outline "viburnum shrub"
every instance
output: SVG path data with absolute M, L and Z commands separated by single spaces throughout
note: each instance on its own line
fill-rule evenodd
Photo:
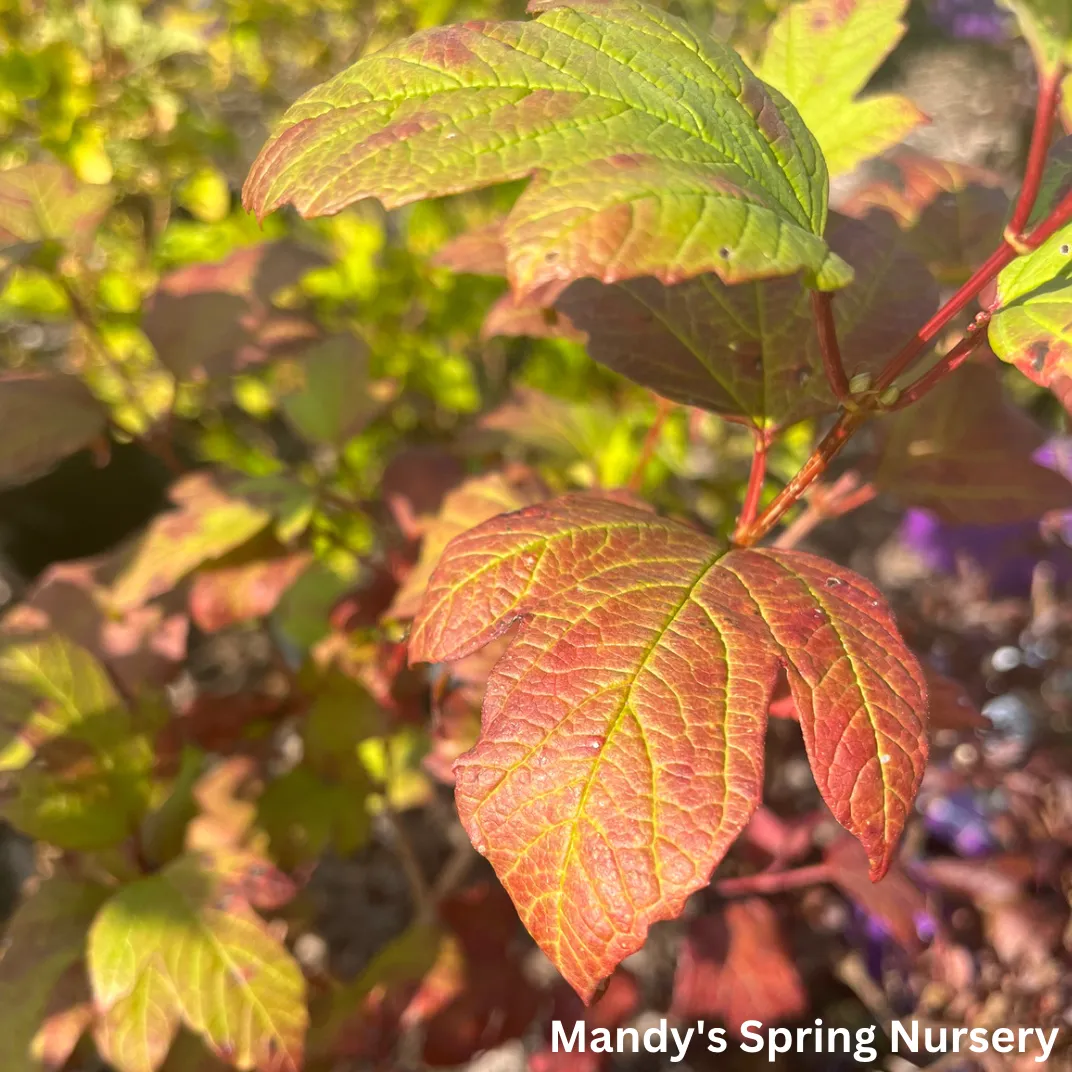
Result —
M 1071 7 L 1066 0 L 1007 0 L 988 34 L 1018 25 L 1037 64 L 1038 100 L 1023 182 L 1013 202 L 996 174 L 911 150 L 904 139 L 929 120 L 902 95 L 864 91 L 904 32 L 905 0 L 811 0 L 716 5 L 740 52 L 707 33 L 709 7 L 689 0 L 686 20 L 636 0 L 534 0 L 522 22 L 508 0 L 112 1 L 79 5 L 16 4 L 0 23 L 0 561 L 24 574 L 0 620 L 0 816 L 35 844 L 34 865 L 0 957 L 0 1070 L 18 1072 L 109 1067 L 121 1072 L 334 1072 L 347 1061 L 389 1068 L 416 1031 L 424 1064 L 449 1067 L 555 1019 L 618 1027 L 647 1006 L 628 964 L 655 922 L 687 915 L 667 1010 L 684 1021 L 790 1020 L 809 1011 L 808 988 L 769 893 L 831 883 L 904 955 L 917 956 L 931 905 L 897 857 L 937 731 L 956 736 L 985 724 L 959 682 L 916 654 L 936 650 L 862 575 L 797 546 L 822 523 L 888 494 L 953 557 L 997 521 L 1010 542 L 1038 540 L 1040 519 L 1072 508 L 1071 465 L 1027 410 L 1056 424 L 1072 406 L 1072 142 Z M 1032 776 L 983 786 L 1009 800 L 1002 838 L 933 810 L 941 835 L 1024 851 L 927 870 L 929 883 L 985 906 L 996 934 L 1058 933 L 1041 890 L 1058 887 L 1068 800 Z M 816 787 L 843 834 L 812 795 L 789 819 L 761 802 L 788 748 L 766 743 L 769 716 L 797 721 Z M 36 534 L 54 500 L 90 500 L 55 550 Z M 939 929 L 933 978 L 961 981 L 968 938 Z M 886 1007 L 851 951 L 836 970 L 877 1019 Z M 164 509 L 141 484 L 96 492 L 131 457 Z M 534 970 L 518 916 L 566 982 Z M 992 1023 L 981 968 L 972 978 L 975 1022 Z M 1060 1025 L 1063 1005 L 1039 982 L 1038 1014 Z M 275 115 L 297 96 L 266 143 L 251 116 Z M 463 836 L 437 793 L 453 786 Z M 532 1072 L 560 1068 L 547 1048 L 532 1056 Z M 1037 590 L 1038 619 L 1057 614 Z M 793 904 L 808 930 L 819 913 Z
M 620 496 L 570 494 L 492 518 L 448 543 L 428 584 L 409 639 L 410 663 L 460 660 L 517 626 L 489 679 L 479 743 L 456 763 L 458 811 L 476 849 L 488 857 L 535 940 L 585 1000 L 658 920 L 679 915 L 688 896 L 704 885 L 761 800 L 766 716 L 780 672 L 786 674 L 817 786 L 834 815 L 863 844 L 876 880 L 886 872 L 927 763 L 925 678 L 879 593 L 859 575 L 809 553 L 759 544 L 864 423 L 876 415 L 913 406 L 972 357 L 989 335 L 998 354 L 1067 399 L 1072 393 L 1067 279 L 1072 257 L 1072 158 L 1063 142 L 1047 161 L 1062 74 L 1072 46 L 1072 16 L 1064 3 L 1014 3 L 1039 65 L 1040 98 L 1027 175 L 998 248 L 930 317 L 928 280 L 887 276 L 876 293 L 877 257 L 890 258 L 891 239 L 828 220 L 828 162 L 842 171 L 919 121 L 906 101 L 853 99 L 870 69 L 855 50 L 885 52 L 886 41 L 867 38 L 892 4 L 815 2 L 791 8 L 753 71 L 731 48 L 636 0 L 532 0 L 530 22 L 473 22 L 426 31 L 384 49 L 307 94 L 288 111 L 246 180 L 244 203 L 261 217 L 287 203 L 310 217 L 374 196 L 389 208 L 494 183 L 529 179 L 495 236 L 514 301 L 555 309 L 587 334 L 594 357 L 664 397 L 748 424 L 755 436 L 752 472 L 732 540 L 727 543 Z M 837 417 L 798 473 L 761 509 L 767 453 L 789 424 L 826 413 Z M 956 342 L 921 376 L 910 373 L 945 329 L 987 289 L 993 294 Z M 743 326 L 736 307 L 752 303 L 771 313 Z M 915 310 L 925 314 L 906 340 L 894 334 Z

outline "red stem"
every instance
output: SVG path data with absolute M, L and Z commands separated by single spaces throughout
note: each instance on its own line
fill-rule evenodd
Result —
M 656 395 L 655 400 L 657 407 L 656 414 L 645 436 L 641 449 L 640 455 L 628 484 L 628 490 L 636 492 L 642 487 L 644 473 L 654 454 L 665 421 L 672 408 L 672 403 Z
M 891 409 L 901 409 L 917 401 L 944 379 L 965 363 L 986 338 L 985 328 L 990 319 L 990 313 L 980 315 L 973 324 L 973 330 L 965 336 L 926 373 L 903 391 Z
M 1072 191 L 1070 191 L 1059 203 L 1050 216 L 1029 234 L 1021 239 L 1021 243 L 1029 250 L 1035 250 L 1072 219 Z
M 828 864 L 822 863 L 787 871 L 767 872 L 720 881 L 715 884 L 715 889 L 718 894 L 728 897 L 752 894 L 770 894 L 832 881 L 832 873 Z
M 765 481 L 769 443 L 769 433 L 755 429 L 755 442 L 748 483 L 740 516 L 735 532 L 735 536 L 746 531 L 755 521 Z
M 1014 239 L 1009 243 L 1015 245 L 1027 224 L 1038 196 L 1049 150 L 1060 97 L 1061 84 L 1065 71 L 1059 63 L 1054 71 L 1047 73 L 1040 73 L 1037 104 L 1027 164 L 1023 181 L 1014 209 L 1006 228 L 1006 240 Z
M 842 403 L 851 397 L 850 385 L 842 361 L 833 312 L 833 295 L 829 292 L 811 291 L 810 296 L 825 374 L 834 396 Z
M 830 462 L 842 450 L 858 427 L 867 419 L 867 413 L 862 410 L 842 411 L 836 422 L 798 472 L 759 516 L 748 526 L 738 526 L 734 541 L 740 546 L 751 546 L 768 533 L 797 501 L 805 489 L 826 470 Z

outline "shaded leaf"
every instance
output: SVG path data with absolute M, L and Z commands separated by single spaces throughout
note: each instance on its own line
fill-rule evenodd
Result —
M 899 865 L 894 864 L 879 883 L 869 882 L 866 858 L 859 845 L 848 838 L 840 838 L 827 848 L 825 857 L 832 879 L 845 895 L 883 928 L 893 939 L 910 952 L 918 952 L 922 947 L 920 929 L 927 916 L 927 904 L 925 896 Z
M 990 720 L 983 715 L 962 684 L 924 664 L 930 706 L 928 723 L 931 731 L 947 730 L 960 731 L 985 730 L 991 727 Z
M 1072 411 L 1072 227 L 1072 223 L 1057 232 L 1033 252 L 1019 257 L 1000 273 L 997 283 L 998 306 L 989 325 L 989 342 L 998 356 L 1014 365 L 1034 382 L 1053 391 L 1068 410 Z M 1035 223 L 1072 188 L 1072 136 L 1060 141 L 1051 152 L 1033 217 Z
M 495 516 L 539 500 L 546 493 L 538 481 L 530 477 L 511 479 L 504 473 L 493 472 L 482 476 L 470 478 L 444 496 L 438 514 L 424 524 L 420 557 L 400 587 L 388 611 L 390 617 L 409 618 L 416 614 L 430 577 L 445 548 L 454 537 Z
M 166 592 L 201 564 L 231 551 L 265 528 L 271 519 L 268 511 L 226 492 L 208 472 L 198 472 L 182 477 L 171 489 L 171 498 L 177 507 L 154 520 L 139 542 L 131 561 L 117 579 L 112 590 L 113 603 L 121 610 L 138 606 Z
M 240 888 L 252 869 L 266 867 L 251 856 L 228 854 L 182 856 L 157 874 L 130 884 L 114 895 L 99 912 L 89 932 L 88 965 L 95 1002 L 101 1017 L 96 1039 L 103 1056 L 120 1072 L 149 1072 L 160 1065 L 181 1023 L 200 1036 L 215 1055 L 237 1068 L 271 1071 L 300 1069 L 306 1021 L 305 985 L 298 965 L 249 905 Z
M 264 243 L 237 250 L 221 261 L 187 266 L 166 275 L 146 304 L 142 327 L 164 365 L 179 379 L 188 379 L 198 374 L 216 379 L 302 347 L 320 334 L 311 320 L 299 312 L 276 308 L 271 301 L 277 292 L 298 282 L 305 272 L 324 263 L 322 257 L 292 242 Z
M 1035 461 L 1032 456 L 1045 440 L 1045 433 L 1023 412 L 1005 398 L 993 364 L 970 362 L 917 403 L 883 420 L 883 445 L 873 483 L 908 504 L 925 507 L 946 521 L 986 524 L 999 517 L 1006 522 L 1039 518 L 1050 510 L 1072 508 L 1072 484 L 1064 476 Z
M 850 572 L 805 553 L 764 549 L 730 550 L 686 526 L 608 499 L 574 495 L 492 519 L 451 542 L 433 576 L 409 641 L 411 662 L 464 658 L 520 620 L 519 632 L 488 680 L 480 744 L 456 763 L 458 812 L 477 850 L 489 857 L 534 938 L 585 999 L 618 962 L 641 945 L 651 922 L 679 914 L 689 893 L 702 886 L 754 811 L 760 797 L 766 712 L 780 667 L 788 674 L 817 784 L 836 817 L 866 844 L 875 878 L 885 873 L 922 773 L 927 749 L 923 721 L 926 702 L 921 669 L 895 631 L 888 609 L 871 586 Z
M 388 207 L 526 177 L 534 177 L 508 217 L 505 231 L 510 280 L 520 296 L 590 275 L 608 281 L 646 274 L 671 282 L 712 270 L 728 282 L 805 270 L 825 289 L 845 285 L 851 274 L 821 241 L 826 211 L 826 168 L 810 134 L 783 96 L 766 88 L 732 51 L 669 15 L 631 0 L 535 0 L 533 22 L 473 22 L 425 31 L 365 58 L 294 104 L 249 173 L 243 202 L 262 216 L 288 202 L 308 216 L 332 213 L 359 199 L 376 196 Z
M 785 425 L 838 408 L 824 374 L 808 291 L 795 279 L 726 286 L 710 275 L 668 288 L 649 278 L 608 287 L 587 279 L 574 284 L 556 303 L 573 324 L 588 335 L 589 354 L 596 360 L 668 398 L 762 427 Z M 907 336 L 938 306 L 937 287 L 925 268 L 907 248 L 895 225 L 877 216 L 866 223 L 834 215 L 827 232 L 831 247 L 856 269 L 856 282 L 834 298 L 834 310 L 845 368 L 850 376 L 879 370 Z
M 1021 31 L 1030 46 L 1036 64 L 1042 72 L 1051 73 L 1060 67 L 1072 64 L 1072 8 L 1063 0 L 998 0 L 1001 5 L 1015 14 Z
M 190 610 L 193 621 L 204 632 L 213 632 L 253 619 L 264 617 L 272 612 L 283 594 L 309 566 L 312 555 L 303 552 L 237 564 L 205 569 L 196 574 L 190 594 Z
M 57 163 L 40 162 L 0 171 L 0 248 L 13 244 L 57 241 L 82 251 L 87 249 L 98 226 L 112 204 L 115 194 L 111 187 L 83 183 L 67 168 Z
M 743 1022 L 757 1019 L 765 1024 L 798 1017 L 806 1011 L 807 999 L 802 979 L 780 933 L 776 913 L 766 899 L 750 898 L 726 903 L 721 916 L 706 915 L 691 923 L 677 964 L 671 1012 L 685 1022 L 721 1016 L 733 1033 L 740 1037 Z
M 902 146 L 869 165 L 876 178 L 853 193 L 839 208 L 844 213 L 861 218 L 877 207 L 891 214 L 906 233 L 909 245 L 941 281 L 959 284 L 1001 243 L 1009 203 L 1000 175 L 986 170 L 935 159 Z
M 39 1072 L 41 1065 L 39 1055 L 47 1048 L 48 1014 L 57 1015 L 61 1010 L 56 1001 L 65 976 L 73 968 L 81 972 L 87 927 L 109 892 L 102 886 L 58 876 L 47 881 L 20 906 L 7 927 L 6 944 L 0 964 L 0 1001 L 4 1010 L 4 1031 L 0 1033 L 0 1062 L 6 1072 Z
M 281 398 L 282 411 L 295 430 L 310 442 L 341 446 L 360 431 L 381 407 L 386 396 L 371 389 L 368 374 L 368 355 L 363 343 L 350 336 L 337 336 L 314 347 L 294 363 L 293 370 L 299 381 L 297 389 Z
M 0 442 L 0 485 L 12 482 L 24 482 L 42 474 L 71 454 L 88 446 L 106 432 L 107 412 L 78 378 L 53 372 L 5 372 L 0 375 L 0 428 L 4 429 Z
M 909 0 L 806 0 L 788 5 L 771 26 L 757 75 L 788 97 L 819 144 L 831 176 L 839 176 L 901 141 L 911 130 L 928 119 L 907 98 L 887 93 L 856 99 L 905 32 L 903 17 Z

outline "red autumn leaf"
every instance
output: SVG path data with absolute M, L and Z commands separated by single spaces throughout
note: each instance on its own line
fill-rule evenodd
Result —
M 733 1032 L 739 1035 L 742 1023 L 752 1018 L 767 1023 L 799 1016 L 807 1009 L 803 982 L 783 942 L 774 910 L 765 899 L 753 898 L 727 903 L 722 916 L 702 916 L 691 924 L 678 962 L 671 1012 L 686 1023 L 714 1016 L 723 1018 Z
M 199 373 L 215 379 L 291 352 L 319 336 L 319 329 L 302 314 L 274 307 L 271 300 L 277 292 L 296 283 L 304 273 L 324 262 L 317 254 L 287 241 L 241 248 L 219 262 L 189 265 L 165 276 L 147 303 L 142 326 L 163 364 L 181 380 Z
M 480 523 L 506 511 L 537 501 L 545 495 L 545 488 L 526 469 L 515 473 L 493 472 L 471 478 L 445 495 L 438 514 L 421 526 L 423 537 L 419 559 L 401 586 L 388 612 L 391 617 L 410 618 L 416 613 L 430 576 L 443 550 L 452 538 Z
M 410 662 L 460 660 L 520 621 L 519 633 L 489 678 L 480 744 L 456 763 L 458 812 L 476 848 L 490 859 L 531 933 L 570 983 L 587 999 L 618 962 L 641 945 L 652 922 L 678 915 L 690 893 L 703 886 L 760 801 L 766 712 L 780 668 L 787 672 L 816 781 L 833 814 L 866 845 L 874 878 L 885 873 L 922 774 L 926 753 L 924 677 L 876 590 L 855 574 L 807 553 L 766 549 L 731 550 L 688 527 L 625 504 L 593 496 L 571 495 L 493 519 L 451 541 L 433 576 L 410 639 Z
M 929 727 L 931 731 L 944 730 L 964 731 L 991 728 L 991 723 L 981 712 L 964 687 L 954 680 L 924 664 L 924 668 L 930 704 Z
M 309 565 L 312 556 L 307 553 L 298 553 L 204 570 L 195 576 L 189 599 L 191 616 L 196 625 L 205 632 L 214 632 L 236 624 L 270 614 L 283 594 Z
M 971 524 L 986 524 L 1037 519 L 1050 510 L 1072 508 L 1072 483 L 1062 475 L 1036 462 L 1032 456 L 1044 443 L 1047 435 L 1024 411 L 1013 406 L 1005 397 L 993 362 L 971 362 L 940 384 L 917 403 L 883 420 L 884 438 L 874 482 L 879 489 L 894 494 L 905 503 L 930 509 L 947 522 Z
M 411 539 L 420 537 L 425 520 L 439 513 L 445 496 L 465 479 L 465 470 L 459 458 L 441 449 L 430 447 L 410 447 L 395 454 L 385 467 L 379 486 L 380 493 L 397 525 L 404 536 Z

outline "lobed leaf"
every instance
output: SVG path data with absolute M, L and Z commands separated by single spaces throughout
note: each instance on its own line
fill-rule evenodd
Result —
M 765 83 L 781 91 L 795 106 L 819 145 L 832 178 L 851 171 L 858 165 L 900 142 L 913 129 L 928 120 L 908 98 L 884 93 L 856 99 L 906 31 L 902 19 L 909 0 L 806 0 L 788 5 L 771 26 L 765 51 L 756 72 Z
M 1055 233 L 1037 249 L 1016 259 L 1000 273 L 997 283 L 998 306 L 991 319 L 988 338 L 996 354 L 1004 360 L 1014 365 L 1034 382 L 1053 391 L 1068 410 L 1072 410 L 1072 227 L 1072 223 Z M 1037 223 L 1072 187 L 1072 137 L 1065 137 L 1052 150 L 1032 219 Z
M 5 372 L 0 375 L 0 472 L 0 485 L 13 482 L 24 482 L 42 474 L 71 454 L 86 447 L 105 433 L 107 425 L 107 412 L 78 377 L 51 372 Z
M 1012 405 L 1004 396 L 994 365 L 970 363 L 946 380 L 917 403 L 882 420 L 883 442 L 874 481 L 878 488 L 896 495 L 902 502 L 934 511 L 944 521 L 972 524 L 992 524 L 996 516 L 1007 522 L 1038 519 L 1050 510 L 1072 508 L 1072 482 L 1032 457 L 1045 441 L 1045 434 L 1026 413 Z
M 367 57 L 293 104 L 251 170 L 244 189 L 244 204 L 262 216 L 288 202 L 308 217 L 335 212 L 361 198 L 378 197 L 387 208 L 512 180 L 532 178 L 508 218 L 505 231 L 509 277 L 520 298 L 540 290 L 551 293 L 578 277 L 595 276 L 605 282 L 651 274 L 669 283 L 709 271 L 730 282 L 805 271 L 815 286 L 830 290 L 848 283 L 852 272 L 823 242 L 827 195 L 827 170 L 813 138 L 783 95 L 763 85 L 728 47 L 693 32 L 684 22 L 634 0 L 534 0 L 532 22 L 473 22 L 427 30 Z
M 652 922 L 679 914 L 689 894 L 702 886 L 749 819 L 761 796 L 765 718 L 778 674 L 784 668 L 798 709 L 809 759 L 824 800 L 868 850 L 873 878 L 885 873 L 921 777 L 927 752 L 924 678 L 876 591 L 857 575 L 805 553 L 764 549 L 730 550 L 686 526 L 612 500 L 574 494 L 492 519 L 451 541 L 435 571 L 410 638 L 411 662 L 462 659 L 519 622 L 519 631 L 489 677 L 480 743 L 456 763 L 458 812 L 477 850 L 488 856 L 534 938 L 586 1001 L 615 965 L 641 945 Z
M 669 288 L 650 278 L 606 286 L 590 280 L 578 281 L 559 298 L 555 306 L 586 335 L 592 358 L 667 398 L 765 428 L 789 425 L 809 417 L 836 411 L 838 405 L 825 376 L 808 292 L 796 278 L 726 286 L 709 274 Z M 933 312 L 938 303 L 937 285 L 890 221 L 875 216 L 864 222 L 834 215 L 826 235 L 832 248 L 856 269 L 856 281 L 833 299 L 844 367 L 850 375 L 878 372 L 903 339 Z
M 207 472 L 197 472 L 184 477 L 173 486 L 171 496 L 177 507 L 157 518 L 142 537 L 130 561 L 115 582 L 112 591 L 113 604 L 119 609 L 130 609 L 164 593 L 204 562 L 224 555 L 266 528 L 272 517 L 268 509 L 229 494 Z
M 158 873 L 125 886 L 102 907 L 89 931 L 88 966 L 94 999 L 101 1018 L 95 1037 L 103 1057 L 120 1072 L 152 1072 L 162 1063 L 181 1023 L 200 1036 L 213 1053 L 238 1069 L 299 1070 L 307 1019 L 304 980 L 296 962 L 250 907 L 241 885 L 254 869 L 266 867 L 245 854 L 216 853 L 182 856 Z

